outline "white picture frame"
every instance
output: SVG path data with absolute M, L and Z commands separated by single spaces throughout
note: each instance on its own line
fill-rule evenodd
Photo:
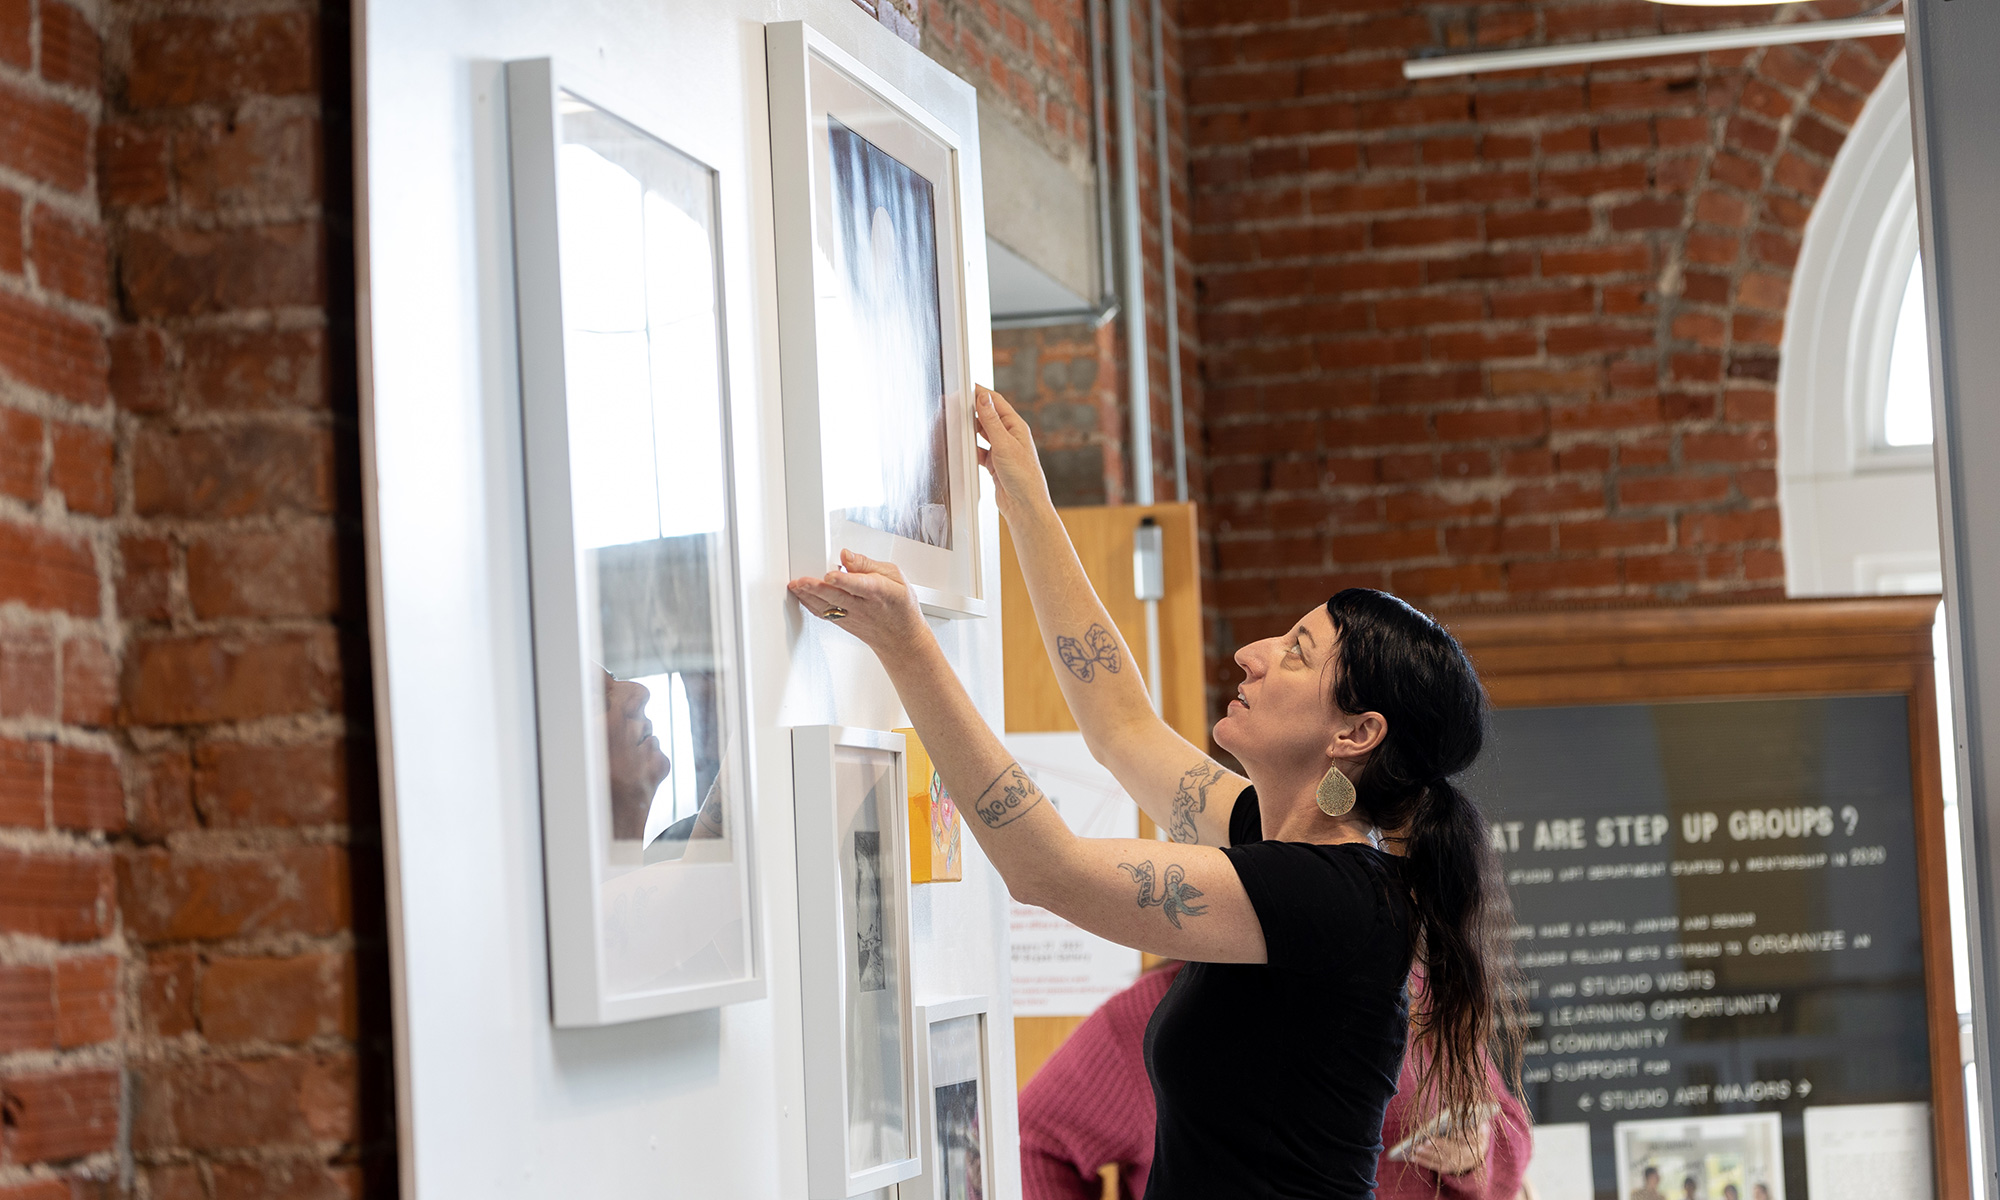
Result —
M 700 137 L 607 95 L 583 73 L 543 57 L 506 66 L 528 533 L 552 1017 L 558 1027 L 606 1025 L 760 999 L 765 993 L 748 771 L 750 744 L 730 441 L 729 339 L 724 297 L 750 280 L 723 250 L 719 173 L 680 147 Z M 603 306 L 589 273 L 607 262 L 638 276 L 636 328 L 584 326 L 564 305 Z M 606 469 L 599 452 L 639 456 L 622 465 L 649 472 L 650 507 L 622 503 L 630 471 Z M 644 234 L 635 267 L 618 235 L 631 226 Z M 666 369 L 651 365 L 666 337 L 679 354 Z M 638 377 L 603 367 L 612 361 L 647 364 Z M 652 757 L 633 781 L 635 745 Z M 634 438 L 631 413 L 656 432 Z M 654 681 L 647 694 L 630 687 L 640 674 Z M 624 698 L 643 696 L 644 707 L 624 710 Z M 565 268 L 579 289 L 565 297 Z M 679 821 L 662 803 L 691 810 Z M 572 404 L 572 382 L 590 401 Z
M 977 212 L 977 127 L 970 87 L 953 121 L 927 110 L 819 30 L 795 20 L 766 26 L 790 550 L 794 576 L 818 576 L 835 567 L 843 547 L 899 566 L 926 613 L 943 618 L 983 617 L 991 608 L 981 553 L 980 500 L 972 396 L 975 349 L 970 320 L 984 303 L 968 295 L 968 280 L 984 280 L 982 230 L 968 229 L 967 212 Z M 901 364 L 927 363 L 933 318 L 939 370 L 935 382 Z M 926 262 L 935 262 L 935 306 L 925 309 Z
M 898 1200 L 987 1200 L 998 1195 L 992 1108 L 992 1079 L 989 1029 L 992 997 L 977 995 L 930 1001 L 915 1008 L 916 1055 L 926 1131 L 922 1174 L 898 1187 Z M 969 1171 L 979 1190 L 973 1191 L 964 1173 Z
M 807 1183 L 812 1200 L 845 1200 L 912 1178 L 921 1170 L 922 1122 L 912 1002 L 906 793 L 907 751 L 901 734 L 834 726 L 793 728 L 796 844 L 806 1099 Z

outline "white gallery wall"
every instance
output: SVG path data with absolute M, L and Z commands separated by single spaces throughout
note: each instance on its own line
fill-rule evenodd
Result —
M 785 489 L 763 24 L 806 18 L 925 105 L 967 104 L 966 95 L 846 0 L 369 0 L 357 43 L 361 331 L 374 654 L 394 941 L 401 1164 L 407 1193 L 419 1197 L 802 1197 L 805 1193 L 804 1085 L 789 726 L 834 723 L 890 730 L 908 724 L 881 669 L 856 641 L 821 622 L 804 623 L 786 595 Z M 591 1029 L 557 1030 L 550 1019 L 504 68 L 509 59 L 552 57 L 602 86 L 602 103 L 707 162 L 720 176 L 735 485 L 752 732 L 750 788 L 767 998 L 714 1010 Z M 913 976 L 917 999 L 992 994 L 991 1084 L 1000 1195 L 1018 1196 L 1004 887 L 968 837 L 965 881 L 913 888 Z M 989 619 L 933 623 L 991 723 L 1001 723 L 998 597 Z M 992 382 L 977 174 L 966 202 L 967 292 L 973 379 Z M 996 517 L 989 496 L 981 501 L 984 571 L 997 580 Z

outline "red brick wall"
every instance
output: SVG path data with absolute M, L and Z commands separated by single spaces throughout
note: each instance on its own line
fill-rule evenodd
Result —
M 1088 174 L 1094 158 L 1086 0 L 925 0 L 920 14 L 924 52 L 975 85 L 983 111 L 997 112 L 1039 140 L 1053 156 Z M 1059 504 L 1120 503 L 1131 499 L 1129 387 L 1126 382 L 1123 319 L 1098 330 L 1086 325 L 994 332 L 997 384 L 1024 413 L 1039 437 Z M 1147 296 L 1149 384 L 1153 408 L 1155 485 L 1159 499 L 1173 498 L 1171 427 L 1153 106 L 1150 95 L 1152 67 L 1149 0 L 1135 0 L 1131 7 L 1136 99 L 1136 139 Z M 1198 448 L 1201 432 L 1201 398 L 1188 215 L 1186 119 L 1180 61 L 1179 0 L 1163 3 L 1163 37 L 1171 179 L 1175 181 L 1176 256 L 1185 418 L 1190 445 Z M 1105 117 L 1115 203 L 1117 149 L 1108 72 Z M 1191 496 L 1203 492 L 1200 455 L 1191 455 Z M 1100 32 L 1108 71 L 1109 3 Z M 1077 404 L 1095 404 L 1098 412 L 1087 420 Z
M 0 855 L 0 1094 L 0 1194 L 68 1195 L 67 1186 L 168 1197 L 351 1194 L 370 1170 L 392 1180 L 380 861 L 360 587 L 344 17 L 307 3 L 105 4 L 88 17 L 58 0 L 0 0 Z
M 1399 74 L 1405 56 L 1440 44 L 1498 46 L 1645 34 L 1720 23 L 1715 14 L 1623 0 L 1432 10 L 1390 0 L 1331 6 L 1295 0 L 1188 0 L 1186 8 L 1194 213 L 1206 382 L 1216 648 L 1263 636 L 1343 584 L 1387 587 L 1423 606 L 1773 595 L 1781 590 L 1773 386 L 1784 305 L 1803 222 L 1847 129 L 1899 45 L 1846 42 L 1408 83 Z M 1235 677 L 1218 658 L 1216 682 Z
M 1110 324 L 1093 330 L 1088 324 L 994 331 L 994 386 L 1014 404 L 1034 430 L 1037 449 L 1055 504 L 1063 507 L 1101 505 L 1126 500 L 1128 420 L 1122 385 L 1122 339 Z

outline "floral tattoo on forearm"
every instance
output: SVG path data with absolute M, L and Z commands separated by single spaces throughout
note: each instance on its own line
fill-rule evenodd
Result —
M 1155 868 L 1153 862 L 1149 860 L 1139 864 L 1121 863 L 1120 867 L 1138 884 L 1136 903 L 1139 908 L 1161 907 L 1164 914 L 1177 930 L 1182 928 L 1181 916 L 1195 917 L 1205 914 L 1207 905 L 1192 903 L 1205 893 L 1185 882 L 1185 870 L 1180 864 L 1169 864 L 1164 873 L 1164 888 L 1156 892 Z
M 988 786 L 973 804 L 973 811 L 987 828 L 999 828 L 1025 815 L 1043 801 L 1044 795 L 1017 763 L 1011 763 Z
M 1229 773 L 1218 764 L 1206 761 L 1187 770 L 1182 777 L 1172 802 L 1172 817 L 1169 830 L 1170 841 L 1189 845 L 1198 842 L 1200 837 L 1195 817 L 1207 809 L 1209 790 Z
M 1120 648 L 1115 637 L 1099 623 L 1092 623 L 1081 641 L 1064 635 L 1056 637 L 1058 653 L 1064 666 L 1081 682 L 1088 683 L 1092 681 L 1098 666 L 1113 674 L 1119 673 L 1122 664 Z

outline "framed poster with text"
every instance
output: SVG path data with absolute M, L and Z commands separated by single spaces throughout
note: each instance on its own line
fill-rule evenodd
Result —
M 1495 707 L 1487 753 L 1464 783 L 1485 808 L 1515 911 L 1512 941 L 1528 989 L 1524 1090 L 1537 1124 L 1536 1190 L 1581 1200 L 1962 1200 L 1968 1195 L 1962 1084 L 1953 988 L 1931 630 L 1937 600 L 1920 597 L 1613 611 L 1468 615 L 1446 620 L 1479 668 Z

